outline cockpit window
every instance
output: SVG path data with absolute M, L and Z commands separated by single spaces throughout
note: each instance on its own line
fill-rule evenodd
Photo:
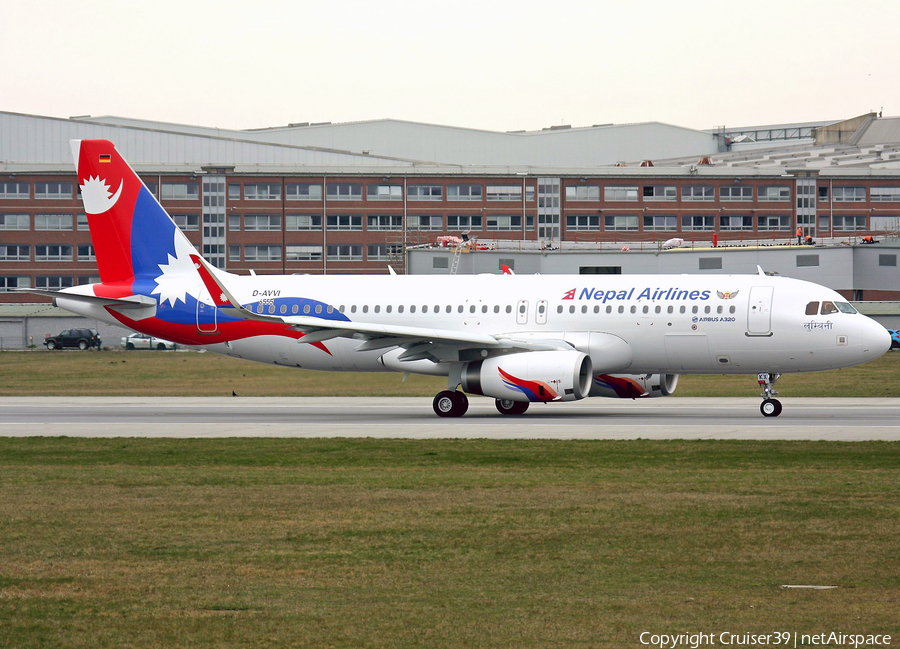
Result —
M 809 302 L 806 306 L 805 314 L 810 316 L 817 315 L 819 306 L 819 301 L 812 301 L 814 302 Z
M 830 301 L 826 301 L 822 303 L 820 314 L 825 315 L 836 313 L 838 313 L 838 310 L 834 303 Z
M 850 304 L 845 302 L 835 302 L 836 305 L 840 312 L 845 313 L 852 314 L 857 313 L 856 309 Z

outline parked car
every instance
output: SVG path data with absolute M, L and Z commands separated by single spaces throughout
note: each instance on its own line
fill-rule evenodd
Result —
M 121 338 L 121 346 L 127 350 L 142 349 L 151 349 L 164 350 L 168 349 L 175 350 L 178 346 L 170 341 L 154 337 L 141 333 L 136 333 Z
M 900 332 L 895 329 L 887 329 L 891 337 L 891 350 L 900 349 Z
M 70 329 L 62 331 L 59 335 L 53 336 L 46 336 L 43 344 L 50 350 L 69 348 L 76 348 L 82 350 L 88 350 L 93 347 L 100 349 L 101 345 L 101 340 L 96 329 Z

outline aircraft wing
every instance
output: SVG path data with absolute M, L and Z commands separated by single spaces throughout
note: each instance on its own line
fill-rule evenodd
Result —
M 572 349 L 571 345 L 561 340 L 539 340 L 455 330 L 323 319 L 309 316 L 284 316 L 256 313 L 242 306 L 207 262 L 199 256 L 190 255 L 217 307 L 224 313 L 242 319 L 284 324 L 305 334 L 301 341 L 305 343 L 315 343 L 339 337 L 356 338 L 364 341 L 356 350 L 365 351 L 395 347 L 403 347 L 408 351 L 401 356 L 401 360 L 416 360 L 422 358 L 430 358 L 436 361 L 459 360 L 459 351 L 463 349 L 498 351 L 527 351 Z

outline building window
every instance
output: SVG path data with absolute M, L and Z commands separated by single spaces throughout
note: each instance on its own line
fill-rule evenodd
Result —
M 24 276 L 0 276 L 0 293 L 10 292 L 10 290 L 18 288 L 26 288 L 30 287 L 30 277 Z
M 286 261 L 299 262 L 313 262 L 322 260 L 322 245 L 288 245 L 286 248 Z
M 322 201 L 322 185 L 311 183 L 287 183 L 285 187 L 286 200 L 292 201 L 296 200 L 301 201 Z
M 608 215 L 604 217 L 604 229 L 607 231 L 638 231 L 638 216 L 624 215 Z
M 273 214 L 272 215 L 264 214 L 248 214 L 244 216 L 244 231 L 281 231 L 281 216 Z
M 711 215 L 705 216 L 698 215 L 696 216 L 682 216 L 682 231 L 710 231 L 714 230 L 715 224 L 715 217 Z
M 161 186 L 161 200 L 199 200 L 199 184 L 196 182 L 163 182 Z
M 782 202 L 791 200 L 791 188 L 788 186 L 760 186 L 758 192 L 758 200 L 762 202 Z
M 821 202 L 829 202 L 829 188 L 826 186 L 818 186 L 818 200 Z M 799 188 L 798 191 L 799 194 Z
M 651 185 L 642 187 L 644 201 L 673 201 L 677 200 L 677 191 L 676 186 L 656 185 Z
M 447 190 L 447 201 L 481 201 L 483 198 L 483 187 L 480 185 L 464 184 L 466 185 L 448 185 Z
M 199 231 L 199 226 L 200 220 L 198 214 L 172 214 L 171 216 L 177 227 L 183 231 Z
M 720 187 L 720 200 L 727 202 L 737 202 L 741 201 L 748 202 L 753 200 L 753 188 L 749 186 L 724 185 Z
M 340 244 L 342 245 L 327 245 L 327 259 L 330 261 L 362 261 L 362 245 Z
M 720 231 L 745 231 L 753 229 L 753 221 L 751 216 L 747 215 L 721 215 L 719 218 Z
M 432 260 L 433 269 L 449 269 L 449 257 L 444 256 L 440 257 L 433 257 Z
M 791 215 L 758 215 L 758 231 L 776 231 L 791 230 Z
M 722 270 L 722 257 L 702 257 L 698 259 L 699 263 L 699 270 Z
M 255 200 L 260 201 L 277 200 L 281 200 L 281 185 L 277 183 L 245 183 L 243 187 L 244 199 L 250 201 Z
M 63 182 L 55 181 L 53 182 L 35 182 L 35 199 L 71 199 L 73 194 L 73 182 Z
M 586 214 L 584 215 L 566 215 L 566 231 L 600 231 L 600 215 L 594 215 Z
M 819 254 L 808 254 L 806 255 L 796 255 L 796 267 L 819 267 Z
M 403 248 L 403 244 L 369 244 L 367 247 L 367 261 L 389 261 L 402 256 Z
M 438 185 L 409 185 L 407 192 L 409 200 L 420 201 L 438 201 L 442 200 L 442 186 Z
M 256 262 L 279 261 L 281 260 L 282 249 L 280 245 L 244 245 L 244 260 L 248 262 Z
M 682 188 L 682 200 L 687 201 L 715 201 L 715 187 L 710 185 L 684 185 Z
M 623 202 L 638 201 L 638 188 L 635 186 L 604 186 L 604 201 L 609 202 Z
M 228 260 L 232 262 L 240 262 L 240 249 L 241 249 L 240 245 L 229 245 L 229 255 Z
M 402 215 L 369 215 L 367 218 L 367 229 L 371 231 L 398 231 L 403 229 L 402 224 Z
M 389 185 L 369 184 L 367 187 L 367 200 L 372 201 L 402 201 L 403 197 L 402 190 L 402 185 Z
M 322 219 L 321 215 L 286 215 L 286 231 L 320 231 L 322 228 Z
M 30 245 L 0 245 L 0 261 L 30 261 Z
M 873 202 L 900 202 L 900 187 L 870 187 L 870 200 Z
M 421 215 L 419 216 L 407 216 L 407 224 L 408 230 L 415 231 L 443 231 L 443 217 L 439 215 Z
M 238 183 L 228 183 L 228 199 L 231 201 L 239 201 L 241 198 L 241 185 Z
M 50 244 L 48 245 L 35 245 L 35 261 L 47 261 L 72 262 L 73 247 L 70 245 Z
M 879 254 L 879 266 L 888 267 L 897 267 L 897 254 Z
M 35 288 L 51 290 L 55 290 L 72 287 L 74 284 L 74 277 L 70 276 L 39 276 L 35 278 Z
M 448 231 L 457 231 L 480 230 L 482 229 L 482 215 L 449 215 L 447 218 L 447 227 Z
M 650 215 L 643 217 L 643 227 L 644 231 L 677 231 L 677 217 L 673 215 Z
M 326 229 L 332 231 L 362 231 L 362 215 L 328 215 L 326 218 Z
M 566 201 L 599 201 L 600 197 L 600 187 L 595 185 L 573 185 L 565 187 L 565 195 Z
M 91 245 L 77 245 L 77 257 L 78 261 L 96 261 L 96 258 L 93 246 Z
M 507 201 L 522 202 L 522 187 L 519 185 L 487 185 L 486 190 L 486 197 L 487 201 Z
M 30 184 L 26 182 L 3 181 L 5 182 L 0 182 L 0 199 L 30 199 Z
M 836 231 L 849 231 L 866 230 L 866 215 L 855 215 L 851 216 L 843 215 L 835 215 L 833 218 L 833 229 Z
M 35 231 L 63 230 L 72 230 L 73 222 L 73 215 L 51 214 L 39 214 L 35 216 Z
M 522 224 L 522 219 L 521 215 L 488 215 L 485 217 L 486 223 L 486 229 L 489 231 L 514 231 L 521 230 Z
M 0 230 L 30 230 L 30 215 L 26 214 L 0 214 Z
M 833 202 L 866 202 L 866 187 L 848 186 L 835 186 L 833 189 Z

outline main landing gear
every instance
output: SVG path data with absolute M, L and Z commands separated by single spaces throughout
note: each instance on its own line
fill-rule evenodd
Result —
M 468 399 L 465 393 L 454 390 L 446 390 L 437 394 L 433 401 L 433 408 L 435 413 L 440 417 L 459 417 L 465 414 L 468 408 Z
M 527 402 L 516 401 L 507 399 L 496 399 L 495 402 L 496 409 L 502 414 L 507 415 L 521 415 L 527 410 L 530 404 Z
M 782 405 L 780 401 L 771 397 L 779 393 L 774 389 L 775 382 L 780 378 L 781 374 L 772 374 L 765 372 L 758 374 L 758 383 L 763 390 L 760 396 L 764 399 L 760 405 L 760 411 L 763 416 L 768 417 L 776 417 L 780 415 L 782 411 Z

